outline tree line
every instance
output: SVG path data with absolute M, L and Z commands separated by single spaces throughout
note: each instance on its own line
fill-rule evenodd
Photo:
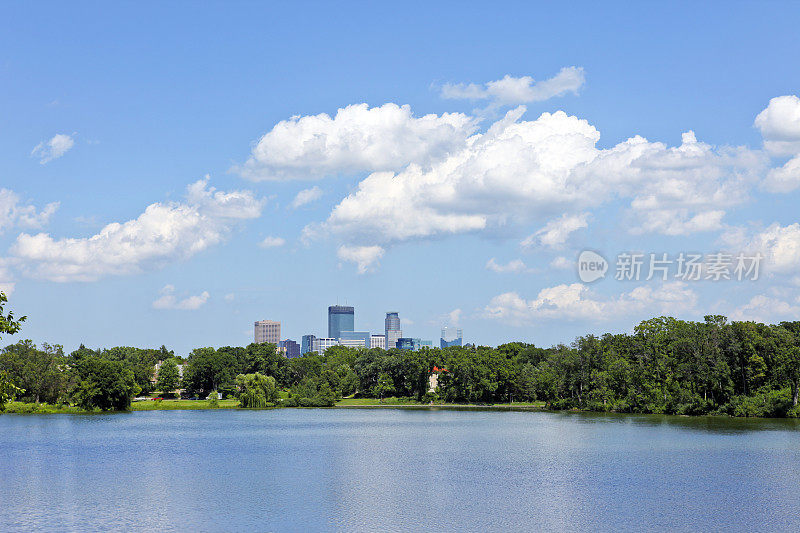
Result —
M 631 333 L 579 336 L 573 343 L 545 348 L 517 342 L 491 347 L 424 348 L 418 351 L 331 347 L 324 353 L 286 359 L 273 344 L 251 344 L 244 347 L 196 348 L 184 360 L 167 349 L 116 348 L 93 350 L 83 346 L 66 356 L 61 346 L 37 345 L 24 340 L 0 350 L 0 393 L 23 401 L 71 404 L 87 409 L 129 410 L 133 396 L 159 391 L 163 394 L 181 388 L 188 397 L 238 398 L 241 407 L 294 406 L 330 406 L 343 397 L 381 398 L 395 396 L 423 402 L 492 404 L 520 401 L 542 401 L 551 409 L 576 409 L 633 413 L 700 414 L 724 414 L 736 416 L 797 417 L 800 376 L 800 321 L 768 325 L 752 322 L 728 322 L 725 317 L 713 315 L 698 323 L 663 316 L 642 322 Z M 441 369 L 436 390 L 429 390 L 429 378 L 435 366 Z M 161 363 L 158 382 L 152 382 L 156 363 Z

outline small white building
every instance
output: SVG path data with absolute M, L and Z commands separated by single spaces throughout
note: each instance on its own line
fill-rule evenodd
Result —
M 377 348 L 386 349 L 386 335 L 371 335 L 370 342 L 370 348 Z

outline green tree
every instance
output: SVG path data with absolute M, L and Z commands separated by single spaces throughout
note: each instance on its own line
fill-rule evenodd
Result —
M 210 348 L 198 348 L 192 351 L 189 356 L 187 364 L 184 370 L 184 387 L 191 392 L 206 395 L 211 391 L 218 391 L 223 388 L 232 387 L 239 368 L 239 362 L 231 351 L 225 350 L 220 351 Z
M 390 375 L 384 372 L 379 375 L 377 383 L 375 387 L 374 392 L 379 398 L 382 403 L 384 396 L 391 394 L 395 391 L 394 383 Z
M 128 368 L 121 361 L 111 361 L 96 357 L 89 357 L 78 362 L 73 369 L 76 383 L 71 392 L 71 396 L 74 403 L 85 410 L 92 410 L 96 408 L 104 411 L 111 410 L 130 410 L 132 399 L 141 390 L 136 383 L 133 371 Z
M 5 315 L 3 314 L 4 304 L 8 301 L 4 292 L 0 292 L 0 333 L 15 334 L 20 330 L 22 322 L 26 320 L 25 316 L 15 320 L 12 311 Z
M 24 340 L 6 347 L 0 353 L 0 370 L 7 370 L 14 382 L 26 391 L 20 398 L 27 401 L 54 403 L 65 398 L 68 388 L 68 377 L 66 361 L 63 355 L 63 348 L 58 345 L 52 346 L 45 343 L 40 350 L 29 340 Z
M 11 381 L 11 377 L 7 371 L 0 371 L 0 412 L 5 409 L 5 405 L 8 401 L 13 400 L 16 395 L 24 392 L 24 390 L 18 387 Z
M 238 395 L 241 407 L 246 408 L 263 408 L 270 404 L 276 403 L 278 399 L 278 393 L 276 381 L 272 376 L 265 376 L 259 373 L 241 374 L 236 377 L 236 384 L 238 391 Z
M 180 386 L 180 378 L 178 366 L 176 360 L 173 358 L 169 358 L 164 361 L 159 368 L 156 389 L 163 393 L 170 394 L 174 392 Z

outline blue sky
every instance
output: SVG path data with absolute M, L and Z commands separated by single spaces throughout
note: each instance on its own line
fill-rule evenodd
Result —
M 468 341 L 493 345 L 514 339 L 548 345 L 588 332 L 627 331 L 640 320 L 665 313 L 693 320 L 709 313 L 767 321 L 793 320 L 800 312 L 800 230 L 796 209 L 800 184 L 800 75 L 791 58 L 800 57 L 800 7 L 794 2 L 534 5 L 510 2 L 501 9 L 458 3 L 404 3 L 402 7 L 364 3 L 83 3 L 4 3 L 0 10 L 0 282 L 15 311 L 29 316 L 21 337 L 65 346 L 168 345 L 182 354 L 197 346 L 241 345 L 251 341 L 253 320 L 281 320 L 285 338 L 326 333 L 326 306 L 342 302 L 356 306 L 356 328 L 381 331 L 386 310 L 400 311 L 406 335 L 437 340 L 440 326 L 458 323 Z M 721 250 L 764 256 L 758 281 L 614 280 L 615 258 L 619 252 L 710 254 Z M 583 249 L 597 250 L 612 263 L 606 279 L 582 285 L 574 261 Z

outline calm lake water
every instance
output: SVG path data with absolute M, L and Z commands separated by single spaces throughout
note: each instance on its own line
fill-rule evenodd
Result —
M 107 415 L 0 415 L 0 531 L 174 531 L 578 531 L 695 531 L 699 530 L 800 531 L 800 425 L 792 421 L 510 412 L 423 410 L 314 410 L 284 409 L 268 411 L 168 411 Z

